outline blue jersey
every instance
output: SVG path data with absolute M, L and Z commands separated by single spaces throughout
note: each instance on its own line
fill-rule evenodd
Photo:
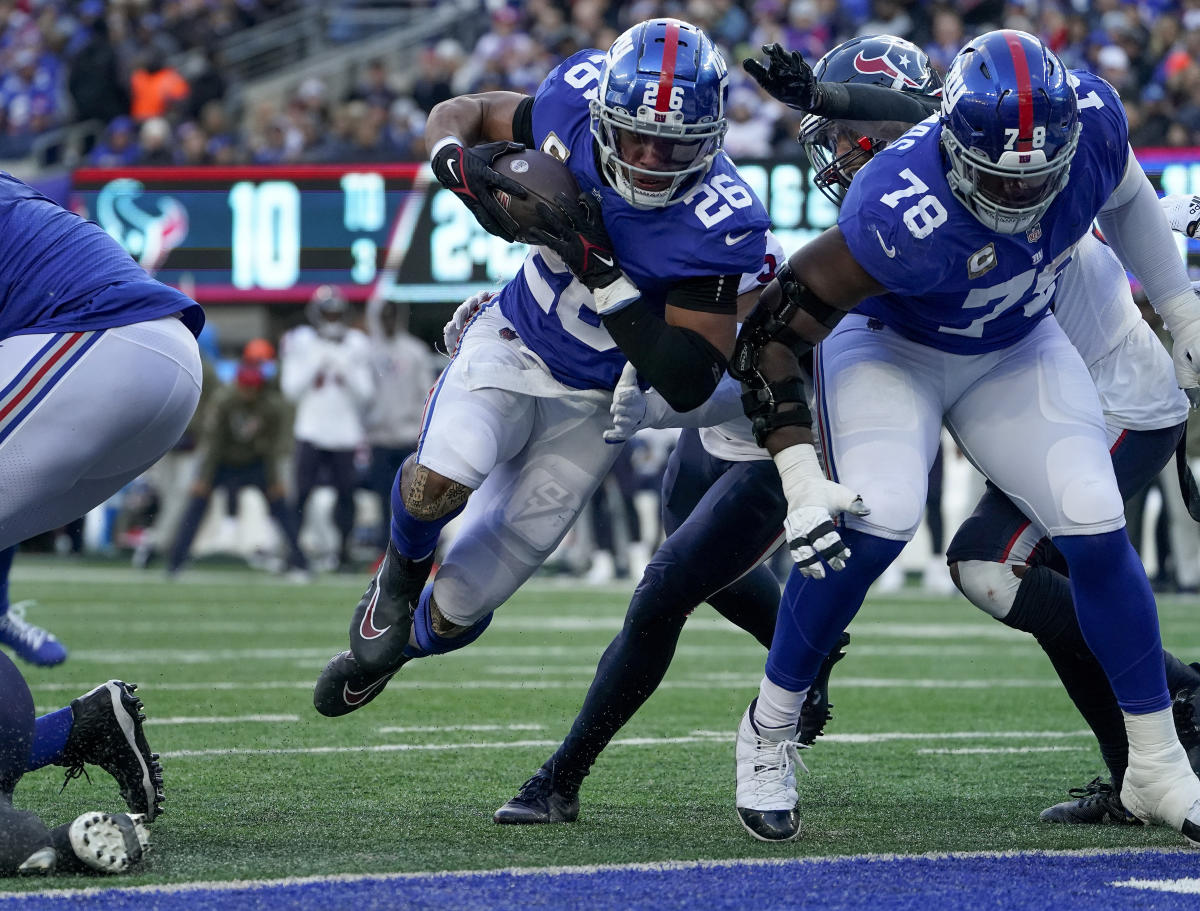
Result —
M 114 328 L 178 313 L 194 335 L 203 327 L 204 319 L 202 308 L 184 294 L 151 278 L 114 239 L 108 236 L 98 225 L 68 211 L 7 173 L 0 172 L 0 295 L 0 339 L 19 334 L 41 334 Z
M 923 121 L 872 159 L 855 177 L 842 205 L 838 225 L 857 262 L 891 292 L 862 301 L 856 311 L 875 317 L 907 338 L 952 353 L 988 352 L 1013 344 L 1050 311 L 1058 277 L 1104 203 L 1120 183 L 1128 162 L 1128 125 L 1117 93 L 1104 80 L 1082 71 L 1074 74 L 1082 129 L 1067 184 L 1035 227 L 1013 236 L 996 233 L 983 226 L 950 192 L 940 145 L 941 126 L 935 116 Z
M 604 54 L 594 49 L 576 53 L 551 72 L 538 89 L 533 102 L 532 124 L 537 146 L 567 164 L 582 191 L 598 195 L 607 229 L 623 270 L 640 291 L 643 302 L 662 315 L 667 291 L 683 279 L 759 271 L 762 267 L 769 219 L 764 207 L 723 152 L 718 153 L 706 178 L 681 201 L 661 209 L 636 209 L 602 180 L 590 128 L 589 99 L 596 97 Z M 528 255 L 519 274 L 497 295 L 502 313 L 511 321 L 524 343 L 544 361 L 555 378 L 571 388 L 614 388 L 626 360 L 595 313 L 593 297 L 553 252 L 537 247 Z

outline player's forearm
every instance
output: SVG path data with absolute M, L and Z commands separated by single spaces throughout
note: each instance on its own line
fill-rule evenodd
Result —
M 941 99 L 869 84 L 821 82 L 811 113 L 834 120 L 847 121 L 855 128 L 868 127 L 863 131 L 882 139 L 894 139 L 938 109 Z
M 1143 286 L 1151 304 L 1171 325 L 1167 314 L 1182 309 L 1193 316 L 1200 316 L 1186 268 L 1177 250 L 1173 234 L 1154 189 L 1131 153 L 1129 167 L 1121 183 L 1097 219 L 1106 240 L 1112 247 L 1125 267 L 1135 275 Z
M 680 412 L 687 412 L 701 405 L 711 396 L 727 366 L 727 361 L 722 353 L 698 332 L 670 325 L 639 300 L 602 318 L 605 327 L 615 342 L 644 380 L 660 393 L 670 407 Z
M 438 144 L 444 139 L 453 138 L 467 148 L 483 142 L 513 139 L 512 117 L 518 103 L 524 96 L 510 92 L 489 92 L 452 98 L 435 105 L 427 119 L 424 141 L 431 157 Z

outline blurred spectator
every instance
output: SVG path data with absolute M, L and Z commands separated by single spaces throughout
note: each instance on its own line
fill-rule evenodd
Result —
M 103 135 L 90 152 L 88 162 L 92 167 L 107 168 L 115 168 L 136 164 L 141 153 L 136 141 L 133 121 L 129 116 L 121 115 L 111 120 Z
M 411 89 L 412 98 L 424 113 L 428 114 L 436 104 L 453 97 L 450 81 L 450 75 L 454 70 L 455 59 L 447 56 L 442 49 L 442 45 L 424 48 L 418 58 L 418 71 Z
M 141 65 L 131 74 L 131 100 L 130 113 L 134 120 L 141 122 L 153 117 L 163 117 L 177 108 L 189 95 L 189 85 L 178 71 L 166 63 L 163 54 L 155 48 L 144 52 Z
M 369 366 L 369 344 L 363 332 L 350 327 L 349 302 L 334 288 L 325 284 L 315 291 L 306 310 L 311 325 L 298 327 L 287 334 L 281 344 L 281 385 L 284 395 L 296 405 L 294 462 L 297 527 L 302 527 L 305 508 L 313 489 L 322 482 L 334 487 L 337 497 L 333 520 L 341 538 L 334 565 L 350 569 L 350 547 L 355 516 L 354 492 L 357 486 L 355 450 L 366 441 L 362 417 L 373 395 L 374 385 Z
M 768 114 L 768 107 L 759 104 L 757 93 L 748 87 L 741 87 L 731 92 L 728 113 L 729 122 L 725 140 L 725 149 L 732 159 L 769 157 L 772 151 L 771 142 L 774 130 L 774 121 Z
M 97 119 L 110 124 L 128 112 L 131 106 L 128 89 L 119 67 L 116 54 L 109 39 L 108 26 L 104 17 L 98 17 L 88 31 L 88 39 L 71 60 L 68 84 L 77 119 L 84 120 Z
M 175 156 L 170 125 L 164 117 L 152 117 L 142 123 L 138 133 L 139 150 L 137 164 L 145 166 L 169 166 L 175 162 Z
M 288 507 L 286 493 L 278 463 L 278 453 L 291 438 L 287 409 L 278 392 L 268 386 L 261 367 L 256 363 L 242 361 L 234 383 L 221 389 L 216 395 L 204 424 L 199 462 L 190 489 L 190 498 L 169 556 L 167 571 L 172 577 L 178 573 L 187 559 L 215 488 L 224 488 L 232 502 L 245 486 L 258 488 L 267 500 L 269 511 L 282 533 L 287 549 L 287 564 L 297 580 L 308 581 L 308 563 L 299 545 L 295 514 Z
M 391 301 L 377 301 L 368 306 L 366 317 L 370 349 L 370 362 L 376 386 L 365 420 L 366 434 L 372 450 L 367 484 L 379 499 L 382 523 L 376 542 L 381 549 L 386 546 L 389 532 L 393 481 L 404 460 L 415 451 L 420 435 L 424 404 L 435 381 L 428 346 L 407 331 L 408 307 Z

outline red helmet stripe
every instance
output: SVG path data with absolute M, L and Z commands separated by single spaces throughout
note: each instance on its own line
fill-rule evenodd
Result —
M 1005 30 L 1005 39 L 1012 56 L 1017 84 L 1019 120 L 1019 128 L 1017 150 L 1022 151 L 1032 151 L 1033 109 L 1033 99 L 1028 60 L 1019 37 L 1014 31 Z
M 667 24 L 665 36 L 661 73 L 656 102 L 656 111 L 664 113 L 670 111 L 670 100 L 676 66 L 679 34 L 679 24 L 672 22 Z

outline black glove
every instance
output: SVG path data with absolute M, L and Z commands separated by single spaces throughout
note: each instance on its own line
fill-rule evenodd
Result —
M 743 60 L 743 68 L 773 98 L 795 109 L 806 112 L 812 112 L 818 109 L 822 101 L 822 90 L 811 69 L 799 52 L 785 52 L 778 43 L 761 47 L 767 57 L 767 67 L 754 58 Z
M 497 141 L 468 148 L 455 144 L 448 144 L 439 150 L 431 162 L 434 175 L 441 184 L 459 197 L 485 230 L 510 242 L 516 240 L 520 227 L 495 197 L 494 190 L 501 190 L 517 198 L 524 198 L 528 194 L 524 187 L 494 170 L 491 165 L 501 154 L 523 151 L 524 145 L 515 142 Z
M 556 208 L 540 202 L 535 209 L 548 228 L 530 228 L 525 232 L 531 242 L 549 247 L 562 259 L 581 282 L 591 291 L 607 286 L 623 276 L 603 220 L 599 204 L 588 193 L 581 193 L 577 199 L 571 199 L 566 193 L 560 193 L 555 197 Z

